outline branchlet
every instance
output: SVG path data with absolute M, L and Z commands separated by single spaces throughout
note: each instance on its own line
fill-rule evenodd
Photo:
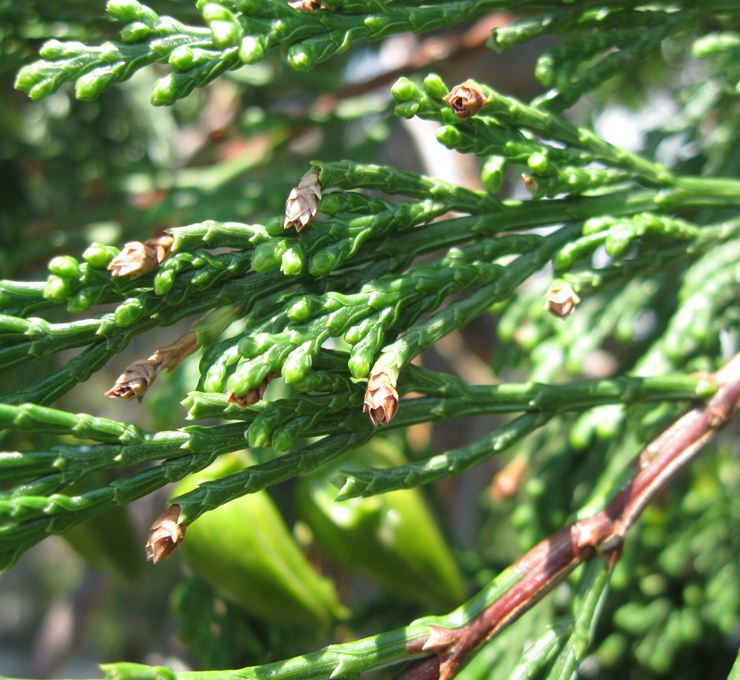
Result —
M 140 402 L 162 369 L 175 370 L 185 358 L 199 349 L 196 332 L 190 331 L 174 342 L 156 350 L 154 354 L 147 359 L 138 360 L 131 364 L 117 379 L 113 387 L 105 393 L 106 396 L 131 400 L 135 398 Z

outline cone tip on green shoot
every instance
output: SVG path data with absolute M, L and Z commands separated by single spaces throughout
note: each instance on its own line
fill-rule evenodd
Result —
M 238 54 L 241 61 L 246 64 L 254 64 L 262 60 L 264 53 L 264 48 L 260 40 L 252 36 L 246 36 L 242 38 Z
M 398 410 L 399 396 L 394 380 L 385 372 L 379 372 L 371 376 L 368 380 L 367 388 L 364 399 L 363 412 L 368 412 L 372 423 L 376 428 L 378 424 L 388 426 Z
M 465 120 L 479 113 L 485 104 L 489 102 L 476 82 L 468 80 L 463 83 L 454 87 L 443 99 L 447 103 L 448 103 L 455 114 L 460 120 Z
M 179 505 L 175 504 L 170 507 L 155 520 L 150 529 L 146 546 L 146 558 L 156 564 L 170 556 L 181 544 L 185 535 L 186 526 L 178 521 L 181 510 Z
M 545 302 L 544 309 L 559 318 L 564 320 L 570 316 L 575 310 L 580 301 L 579 297 L 568 283 L 564 282 L 554 282 L 547 294 Z
M 130 276 L 134 279 L 152 271 L 167 258 L 175 238 L 166 234 L 162 236 L 150 239 L 143 243 L 136 241 L 124 244 L 123 250 L 110 261 L 107 267 L 114 277 Z
M 297 186 L 292 189 L 285 205 L 284 228 L 288 230 L 292 225 L 299 233 L 310 222 L 317 213 L 322 194 L 318 171 L 312 171 L 303 177 Z

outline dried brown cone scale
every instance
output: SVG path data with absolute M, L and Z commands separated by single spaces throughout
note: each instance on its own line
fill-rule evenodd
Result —
M 171 506 L 155 520 L 150 529 L 146 546 L 146 552 L 147 560 L 151 560 L 155 564 L 167 558 L 183 542 L 186 526 L 178 522 L 181 509 L 177 504 Z
M 442 99 L 448 103 L 457 117 L 461 120 L 465 120 L 479 113 L 483 106 L 489 101 L 482 92 L 477 84 L 470 80 L 454 87 L 450 93 Z
M 564 320 L 573 313 L 580 300 L 578 296 L 568 284 L 558 284 L 553 286 L 547 294 L 544 309 L 559 318 Z
M 143 243 L 137 241 L 125 243 L 123 249 L 109 264 L 107 269 L 111 271 L 113 276 L 120 277 L 130 275 L 133 280 L 153 270 L 167 258 L 175 237 L 165 235 L 150 239 Z
M 297 187 L 292 189 L 286 202 L 284 228 L 288 229 L 293 225 L 299 233 L 306 226 L 317 213 L 320 200 L 322 195 L 318 172 L 311 172 L 301 179 Z
M 399 394 L 392 379 L 384 371 L 371 376 L 368 380 L 367 389 L 365 394 L 363 412 L 368 412 L 374 426 L 380 424 L 388 426 L 398 410 Z

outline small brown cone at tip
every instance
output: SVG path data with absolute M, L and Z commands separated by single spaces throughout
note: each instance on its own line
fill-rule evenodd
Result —
M 563 320 L 571 315 L 580 301 L 580 299 L 573 290 L 567 283 L 554 285 L 547 294 L 544 309 L 548 311 L 555 316 Z
M 320 200 L 322 195 L 318 172 L 311 172 L 300 181 L 298 187 L 293 188 L 290 193 L 285 205 L 285 212 L 284 229 L 294 226 L 299 233 L 306 226 L 317 213 Z
M 140 402 L 160 372 L 164 369 L 174 370 L 188 356 L 200 348 L 195 331 L 190 331 L 172 343 L 156 350 L 154 354 L 147 359 L 140 359 L 131 364 L 117 379 L 113 387 L 104 394 L 106 396 L 131 400 L 135 398 Z
M 457 117 L 462 120 L 466 120 L 472 116 L 476 115 L 489 100 L 484 95 L 476 83 L 470 80 L 454 87 L 442 100 L 448 103 Z
M 107 269 L 111 271 L 113 276 L 118 277 L 130 275 L 133 280 L 153 270 L 166 259 L 175 238 L 167 234 L 142 242 L 135 241 L 124 244 L 123 250 L 109 263 Z
M 380 424 L 388 426 L 398 410 L 399 396 L 393 381 L 386 373 L 381 372 L 371 376 L 368 380 L 367 389 L 365 394 L 363 412 L 368 412 L 374 426 Z
M 105 396 L 130 400 L 136 398 L 140 403 L 158 373 L 159 367 L 149 360 L 140 359 L 134 362 L 117 378 L 113 387 L 105 393 Z
M 186 526 L 178 522 L 181 508 L 176 504 L 171 506 L 155 520 L 150 529 L 146 547 L 147 560 L 151 560 L 155 564 L 167 558 L 182 542 L 184 538 Z

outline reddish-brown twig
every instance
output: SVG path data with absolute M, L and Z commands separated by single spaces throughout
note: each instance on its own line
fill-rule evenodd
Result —
M 410 654 L 431 654 L 410 664 L 397 675 L 396 680 L 450 680 L 482 645 L 531 608 L 583 562 L 598 554 L 613 566 L 619 558 L 626 533 L 651 501 L 687 463 L 693 459 L 707 441 L 726 425 L 740 408 L 740 354 L 710 378 L 720 388 L 707 405 L 697 406 L 679 419 L 647 446 L 635 460 L 635 475 L 613 500 L 601 511 L 592 517 L 578 521 L 560 530 L 536 546 L 511 567 L 511 572 L 522 575 L 518 581 L 470 622 L 458 628 L 434 628 L 428 638 L 414 641 Z

